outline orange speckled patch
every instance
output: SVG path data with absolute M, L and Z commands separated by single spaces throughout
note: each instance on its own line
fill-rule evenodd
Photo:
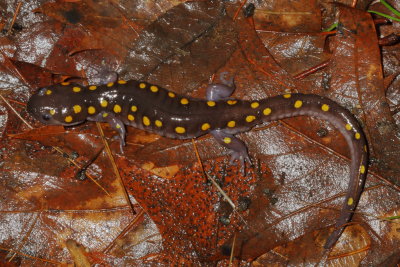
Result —
M 231 210 L 217 193 L 215 187 L 205 179 L 197 162 L 192 166 L 172 165 L 165 167 L 156 166 L 154 162 L 145 161 L 138 170 L 134 163 L 125 158 L 121 159 L 118 164 L 127 189 L 147 212 L 157 226 L 163 237 L 163 243 L 168 247 L 172 247 L 176 253 L 186 253 L 187 244 L 193 244 L 195 250 L 202 258 L 220 254 L 222 250 L 220 248 L 232 236 L 226 233 L 233 233 L 243 222 L 236 216 L 229 217 L 230 223 L 224 226 L 219 222 L 224 211 L 214 208 L 224 203 L 223 209 Z M 214 159 L 212 163 L 204 163 L 206 171 L 212 169 L 216 179 L 221 179 L 225 181 L 223 188 L 225 192 L 229 192 L 230 198 L 237 203 L 238 199 L 247 195 L 251 192 L 251 187 L 255 181 L 252 174 L 242 177 L 238 168 L 226 165 L 225 157 Z M 223 174 L 227 166 L 232 172 L 232 178 Z M 242 211 L 240 216 L 246 216 Z M 142 178 L 146 177 L 145 183 Z

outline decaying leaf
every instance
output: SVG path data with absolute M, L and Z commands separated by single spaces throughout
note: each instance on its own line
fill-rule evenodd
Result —
M 284 265 L 305 265 L 372 266 L 397 264 L 400 256 L 398 219 L 389 219 L 399 215 L 400 192 L 399 135 L 396 113 L 398 65 L 389 70 L 382 63 L 377 31 L 372 16 L 365 11 L 366 3 L 359 3 L 364 9 L 310 0 L 255 3 L 255 15 L 245 18 L 239 4 L 216 1 L 175 1 L 153 2 L 136 0 L 126 2 L 68 1 L 21 3 L 20 14 L 32 14 L 32 26 L 16 14 L 16 23 L 22 23 L 21 31 L 11 31 L 0 38 L 2 66 L 0 112 L 0 178 L 0 241 L 0 261 L 33 266 L 70 264 L 79 262 L 84 266 L 98 264 L 115 266 L 172 265 L 227 266 L 232 263 L 243 266 L 247 260 L 261 266 Z M 288 92 L 313 93 L 331 98 L 350 110 L 360 122 L 367 136 L 371 157 L 367 183 L 354 218 L 332 251 L 323 250 L 323 245 L 338 215 L 349 180 L 349 153 L 344 137 L 326 121 L 302 116 L 262 125 L 238 136 L 248 145 L 253 164 L 243 176 L 239 167 L 230 165 L 227 153 L 208 135 L 192 140 L 174 140 L 133 128 L 128 128 L 127 145 L 121 153 L 115 132 L 103 123 L 104 135 L 91 122 L 71 127 L 43 126 L 27 114 L 25 106 L 30 94 L 38 88 L 67 80 L 84 84 L 107 81 L 106 74 L 118 73 L 121 79 L 144 79 L 178 93 L 204 98 L 206 85 L 224 72 L 233 77 L 237 88 L 233 96 L 242 99 L 258 99 Z M 320 32 L 334 22 L 338 22 L 336 32 Z M 391 75 L 391 88 L 384 88 L 385 71 Z M 9 21 L 14 16 L 3 3 L 1 8 Z M 398 55 L 398 50 L 383 50 L 387 62 L 390 55 Z M 310 73 L 298 79 L 297 73 Z

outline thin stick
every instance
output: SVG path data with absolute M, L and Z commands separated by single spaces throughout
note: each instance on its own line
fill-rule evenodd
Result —
M 231 249 L 231 253 L 229 263 L 229 267 L 231 267 L 233 263 L 234 252 L 236 239 L 236 232 L 234 235 L 232 247 Z
M 234 211 L 237 215 L 242 221 L 246 226 L 248 226 L 247 222 L 244 219 L 237 211 L 236 207 L 232 200 L 230 198 L 216 182 L 215 179 L 214 179 L 205 172 L 204 167 L 201 160 L 198 152 L 197 147 L 195 143 L 193 137 L 191 140 L 194 148 L 197 159 L 201 167 L 203 174 L 208 178 L 206 179 L 210 180 L 217 189 L 222 195 L 226 201 L 230 204 Z
M 230 204 L 233 209 L 236 209 L 236 207 L 232 200 L 229 197 L 216 182 L 215 179 L 214 179 L 205 172 L 204 167 L 201 160 L 196 146 L 193 138 L 192 137 L 192 142 L 195 152 L 197 159 L 200 165 L 202 171 L 213 184 L 222 195 L 226 201 Z
M 233 16 L 233 21 L 235 21 L 238 16 L 240 11 L 246 3 L 247 1 L 248 0 L 244 0 L 242 4 L 240 6 L 235 13 L 234 18 Z
M 28 127 L 28 128 L 33 129 L 33 127 L 24 119 L 22 117 L 10 104 L 0 93 L 0 97 L 9 108 L 17 115 L 20 120 L 24 122 Z
M 22 2 L 18 2 L 17 7 L 15 12 L 10 26 L 7 32 L 7 36 L 8 35 L 12 32 L 11 31 L 16 19 L 22 4 Z

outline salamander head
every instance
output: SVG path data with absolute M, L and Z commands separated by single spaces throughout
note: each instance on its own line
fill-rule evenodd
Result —
M 51 125 L 59 125 L 70 126 L 85 122 L 87 115 L 88 117 L 83 96 L 78 94 L 74 95 L 66 88 L 61 88 L 56 86 L 54 87 L 46 87 L 39 90 L 31 96 L 27 104 L 27 109 L 30 114 L 44 124 Z

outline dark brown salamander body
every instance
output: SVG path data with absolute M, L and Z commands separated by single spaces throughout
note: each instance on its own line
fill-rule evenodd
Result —
M 220 144 L 231 150 L 232 160 L 238 159 L 244 167 L 246 161 L 250 161 L 245 144 L 233 135 L 237 133 L 247 131 L 256 125 L 265 122 L 297 116 L 312 116 L 324 119 L 333 124 L 344 136 L 350 148 L 351 157 L 350 180 L 348 189 L 341 213 L 335 225 L 336 229 L 329 237 L 324 248 L 331 248 L 339 238 L 345 227 L 346 223 L 350 221 L 360 197 L 366 176 L 368 156 L 366 140 L 362 130 L 357 121 L 351 113 L 332 100 L 317 95 L 297 94 L 287 94 L 259 100 L 245 101 L 229 98 L 234 89 L 232 81 L 221 84 L 211 84 L 207 90 L 207 100 L 185 97 L 146 82 L 120 80 L 117 82 L 99 86 L 92 85 L 85 87 L 75 84 L 65 83 L 41 89 L 31 97 L 28 103 L 28 110 L 36 118 L 45 124 L 75 125 L 88 120 L 94 121 L 107 122 L 119 133 L 122 147 L 125 142 L 125 125 L 151 131 L 166 137 L 182 139 L 192 138 L 211 133 Z

